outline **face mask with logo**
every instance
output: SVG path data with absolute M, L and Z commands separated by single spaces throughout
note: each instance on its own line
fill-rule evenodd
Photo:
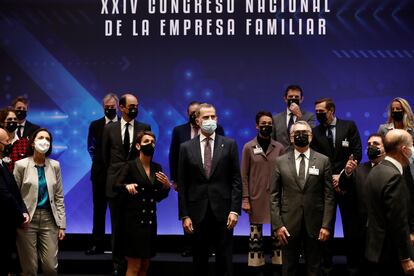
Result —
M 34 142 L 34 146 L 36 151 L 42 154 L 44 154 L 49 150 L 50 146 L 50 142 L 45 139 L 39 139 Z
M 272 132 L 272 126 L 268 125 L 264 125 L 266 126 L 259 126 L 259 132 L 261 136 L 266 137 L 270 137 L 270 136 Z
M 149 156 L 149 157 L 153 156 L 155 149 L 154 145 L 152 143 L 148 143 L 150 144 L 142 145 L 140 147 L 140 152 L 142 152 L 145 156 Z
M 137 117 L 138 113 L 138 108 L 134 107 L 130 107 L 129 109 L 128 107 L 128 117 L 131 119 L 135 119 Z
M 104 109 L 105 115 L 109 120 L 113 120 L 116 117 L 117 113 L 117 112 L 115 108 L 106 108 Z
M 6 122 L 5 124 L 5 128 L 9 133 L 13 133 L 17 128 L 18 126 L 17 122 Z
M 25 119 L 27 115 L 27 111 L 25 110 L 15 110 L 15 113 L 18 120 L 20 121 Z
M 391 116 L 393 120 L 397 122 L 401 122 L 403 119 L 403 115 L 404 117 L 403 111 L 393 111 L 392 113 L 391 111 Z
M 325 112 L 323 113 L 316 113 L 316 115 L 317 119 L 320 124 L 325 124 L 327 121 L 327 113 Z
M 305 147 L 309 145 L 309 135 L 306 133 L 299 133 L 294 135 L 294 145 L 301 148 Z
M 371 159 L 371 161 L 376 159 L 381 156 L 381 151 L 378 147 L 374 146 L 369 146 L 367 149 L 367 154 L 370 161 Z
M 202 120 L 201 130 L 210 135 L 213 134 L 217 127 L 217 122 L 214 120 L 204 120 L 203 122 Z
M 289 108 L 291 104 L 294 103 L 298 105 L 300 105 L 300 100 L 298 99 L 288 99 L 287 101 L 287 105 Z

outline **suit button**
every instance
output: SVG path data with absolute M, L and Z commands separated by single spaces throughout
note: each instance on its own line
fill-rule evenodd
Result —
M 151 213 L 154 213 L 153 209 L 152 211 L 151 209 Z
M 141 212 L 145 213 L 147 211 L 145 209 Z
M 155 200 L 152 199 L 149 201 L 153 202 Z
M 157 189 L 153 190 L 156 192 L 159 190 Z
M 145 223 L 143 222 L 145 221 L 141 221 L 141 224 Z
M 149 221 L 149 224 L 152 224 L 152 221 Z
M 141 201 L 145 202 L 146 201 L 145 198 Z
M 144 191 L 144 188 L 142 188 L 142 191 Z

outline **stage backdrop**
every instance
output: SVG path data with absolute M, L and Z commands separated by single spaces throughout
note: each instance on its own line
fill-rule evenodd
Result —
M 338 117 L 356 121 L 364 144 L 368 135 L 377 131 L 379 124 L 386 122 L 386 106 L 396 96 L 404 97 L 414 104 L 414 18 L 414 2 L 407 0 L 380 0 L 370 1 L 348 0 L 299 1 L 249 0 L 156 0 L 100 1 L 82 0 L 60 1 L 45 0 L 29 1 L 2 0 L 0 7 L 0 106 L 7 106 L 15 96 L 24 95 L 30 98 L 29 120 L 51 130 L 55 137 L 53 157 L 61 162 L 69 233 L 90 233 L 92 218 L 92 200 L 90 178 L 91 161 L 86 148 L 86 140 L 89 123 L 103 115 L 101 100 L 106 93 L 134 93 L 139 99 L 139 120 L 150 124 L 157 136 L 158 142 L 154 159 L 168 172 L 168 151 L 173 127 L 186 121 L 186 107 L 189 102 L 195 100 L 214 104 L 227 136 L 235 138 L 241 151 L 243 144 L 255 136 L 255 113 L 260 110 L 268 110 L 274 113 L 284 111 L 283 90 L 289 83 L 303 86 L 305 99 L 302 108 L 313 111 L 313 102 L 319 97 L 332 97 L 336 103 Z M 170 196 L 158 206 L 159 234 L 182 234 L 181 225 L 177 218 L 177 193 L 171 190 Z M 249 234 L 248 217 L 243 214 L 235 232 L 239 235 Z M 343 236 L 339 218 L 336 227 L 336 236 Z

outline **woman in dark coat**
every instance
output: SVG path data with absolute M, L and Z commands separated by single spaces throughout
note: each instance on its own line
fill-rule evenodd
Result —
M 124 207 L 123 232 L 124 243 L 123 250 L 128 262 L 127 276 L 138 275 L 146 275 L 149 266 L 150 258 L 154 257 L 156 252 L 155 248 L 157 232 L 156 203 L 167 197 L 170 189 L 170 183 L 168 177 L 163 173 L 160 165 L 152 161 L 155 147 L 155 135 L 149 131 L 143 131 L 138 134 L 136 147 L 140 153 L 138 158 L 126 163 L 120 175 L 119 180 L 117 185 L 118 189 L 124 190 L 122 202 Z

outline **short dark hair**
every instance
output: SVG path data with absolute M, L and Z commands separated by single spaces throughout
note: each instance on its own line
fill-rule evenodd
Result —
M 256 124 L 259 124 L 260 118 L 264 116 L 266 116 L 272 118 L 272 116 L 271 112 L 265 111 L 260 111 L 256 114 L 255 121 L 256 119 Z
M 19 96 L 17 97 L 13 100 L 11 104 L 13 108 L 16 106 L 17 102 L 21 102 L 25 104 L 26 105 L 30 104 L 29 103 L 28 99 L 26 97 L 22 96 Z
M 288 91 L 291 90 L 298 91 L 300 92 L 300 96 L 303 97 L 303 92 L 302 88 L 298 85 L 293 84 L 288 86 L 287 87 L 285 90 L 285 97 L 287 97 Z
M 192 101 L 188 104 L 187 109 L 187 113 L 188 113 L 190 106 L 195 105 L 197 105 L 195 104 L 199 105 L 202 103 L 198 101 Z
M 33 148 L 32 144 L 34 144 L 34 140 L 35 140 L 37 135 L 39 132 L 44 131 L 48 133 L 50 137 L 50 146 L 49 150 L 45 153 L 45 156 L 48 157 L 52 152 L 53 138 L 51 133 L 48 129 L 44 128 L 40 128 L 36 130 L 35 130 L 29 139 L 27 151 L 27 156 L 33 156 L 34 152 L 34 148 Z
M 156 139 L 155 134 L 151 131 L 146 130 L 144 131 L 140 131 L 137 135 L 136 143 L 139 144 L 141 143 L 143 136 L 148 135 L 154 138 L 155 141 Z
M 373 133 L 369 135 L 367 139 L 368 140 L 372 138 L 373 137 L 379 137 L 384 145 L 384 138 L 381 134 L 377 133 Z
M 119 106 L 121 106 L 121 105 L 125 107 L 126 107 L 126 100 L 127 94 L 125 94 L 121 96 L 119 100 Z
M 315 105 L 325 102 L 326 103 L 326 107 L 328 110 L 332 110 L 334 113 L 336 109 L 336 107 L 332 99 L 330 98 L 321 98 L 315 101 Z
M 11 112 L 15 113 L 15 111 L 13 107 L 10 106 L 5 108 L 0 109 L 0 123 L 3 127 L 3 124 L 5 121 L 9 113 Z

